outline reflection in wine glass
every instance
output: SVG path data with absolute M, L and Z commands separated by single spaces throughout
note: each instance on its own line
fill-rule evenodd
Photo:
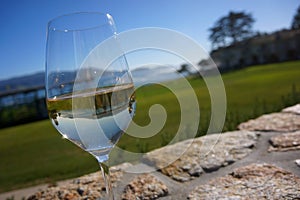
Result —
M 54 126 L 63 136 L 90 153 L 98 160 L 106 185 L 108 199 L 114 199 L 109 176 L 109 167 L 105 164 L 108 159 L 108 154 L 114 145 L 128 126 L 135 112 L 135 103 L 134 88 L 132 80 L 125 57 L 122 53 L 116 37 L 116 31 L 112 17 L 108 14 L 96 13 L 76 13 L 58 17 L 50 21 L 48 25 L 46 56 L 46 93 L 48 113 Z M 110 60 L 113 55 L 123 55 L 111 62 Z M 115 121 L 122 122 L 121 124 Z

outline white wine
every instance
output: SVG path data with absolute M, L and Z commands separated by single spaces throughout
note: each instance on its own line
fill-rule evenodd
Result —
M 135 112 L 135 101 L 134 88 L 133 84 L 126 84 L 112 87 L 100 88 L 93 90 L 87 90 L 59 96 L 47 99 L 47 105 L 50 117 L 55 128 L 65 137 L 85 150 L 90 152 L 98 158 L 102 156 L 106 156 L 115 143 L 116 143 L 124 131 L 128 126 Z

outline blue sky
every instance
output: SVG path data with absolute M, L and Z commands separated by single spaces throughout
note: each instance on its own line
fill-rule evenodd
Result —
M 46 32 L 47 21 L 57 16 L 68 13 L 82 11 L 97 11 L 111 14 L 114 18 L 119 33 L 120 32 L 136 28 L 149 27 L 161 27 L 175 30 L 185 34 L 192 38 L 209 51 L 211 46 L 208 38 L 209 34 L 208 29 L 221 17 L 225 15 L 230 11 L 244 11 L 252 14 L 255 20 L 253 29 L 263 32 L 270 32 L 285 28 L 289 28 L 293 17 L 299 4 L 299 0 L 211 0 L 207 1 L 197 0 L 1 0 L 0 13 L 0 77 L 1 80 L 16 76 L 20 76 L 44 70 L 45 56 Z

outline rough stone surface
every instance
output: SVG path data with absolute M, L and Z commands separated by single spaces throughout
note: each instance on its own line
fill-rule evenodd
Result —
M 153 163 L 156 168 L 160 169 L 162 173 L 172 178 L 177 181 L 182 182 L 188 181 L 201 175 L 204 171 L 209 172 L 217 170 L 221 167 L 225 166 L 245 157 L 251 152 L 257 140 L 257 134 L 253 132 L 243 131 L 235 131 L 233 132 L 229 132 L 222 134 L 214 134 L 194 139 L 193 141 L 188 140 L 171 145 L 151 152 L 146 155 L 146 159 Z M 169 163 L 172 159 L 176 160 L 174 163 Z M 178 155 L 180 152 L 184 152 L 183 155 Z M 192 143 L 189 147 L 190 141 Z
M 295 131 L 297 132 L 286 133 L 280 134 L 282 135 L 275 136 L 270 139 L 271 146 L 269 147 L 269 151 L 283 151 L 296 150 L 300 150 L 300 131 Z
M 39 200 L 37 199 L 51 200 L 55 199 L 59 200 L 63 199 L 64 200 L 83 199 L 81 200 L 89 199 L 93 200 L 94 199 L 99 199 L 105 195 L 105 185 L 102 177 L 100 172 L 96 172 L 91 174 L 80 177 L 71 181 L 70 182 L 60 186 L 50 186 L 45 190 L 39 191 L 32 195 L 27 198 L 27 200 Z M 111 168 L 111 179 L 113 187 L 116 187 L 116 183 L 122 178 L 123 174 L 123 169 L 131 164 L 125 163 L 121 165 L 117 166 Z
M 157 199 L 160 197 L 166 196 L 168 193 L 168 189 L 166 185 L 164 183 L 153 176 L 148 174 L 142 174 L 144 175 L 140 175 L 135 178 L 126 186 L 122 195 L 122 200 L 152 200 Z
M 242 123 L 238 126 L 238 129 L 242 130 L 257 131 L 269 131 L 286 132 L 290 132 L 298 130 L 300 130 L 300 115 L 288 112 L 282 112 L 280 113 L 275 113 L 263 115 L 262 116 L 255 119 L 250 120 L 246 122 Z
M 287 112 L 296 114 L 300 115 L 300 104 L 296 104 L 296 105 L 289 107 L 286 108 L 281 111 L 283 112 Z
M 247 166 L 236 169 L 228 175 L 211 180 L 208 184 L 199 186 L 195 188 L 187 198 L 193 200 L 218 199 L 300 199 L 300 178 L 296 176 L 289 172 L 275 166 L 270 165 L 266 164 L 252 164 Z
M 296 159 L 298 160 L 295 160 L 295 164 L 299 167 L 300 167 L 300 159 Z
M 50 187 L 45 190 L 37 192 L 29 197 L 28 196 L 28 200 L 34 200 L 43 199 L 47 200 L 56 199 L 65 199 L 69 200 L 74 199 L 85 199 L 87 198 L 92 199 L 96 199 L 103 196 L 103 193 L 105 189 L 105 187 L 103 183 L 103 179 L 100 178 L 100 172 L 98 176 L 98 174 L 91 174 L 87 176 L 81 177 L 65 185 L 59 187 L 59 186 Z M 97 178 L 98 182 L 96 180 Z

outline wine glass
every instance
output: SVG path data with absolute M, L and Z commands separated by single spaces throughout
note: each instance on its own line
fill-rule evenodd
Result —
M 99 163 L 105 183 L 108 199 L 114 199 L 109 176 L 109 168 L 107 163 L 109 153 L 124 131 L 128 126 L 135 112 L 135 104 L 134 87 L 125 56 L 121 49 L 119 44 L 113 19 L 111 15 L 94 12 L 81 12 L 61 16 L 53 19 L 48 24 L 46 54 L 46 97 L 48 113 L 53 125 L 64 138 L 66 138 L 93 155 Z

